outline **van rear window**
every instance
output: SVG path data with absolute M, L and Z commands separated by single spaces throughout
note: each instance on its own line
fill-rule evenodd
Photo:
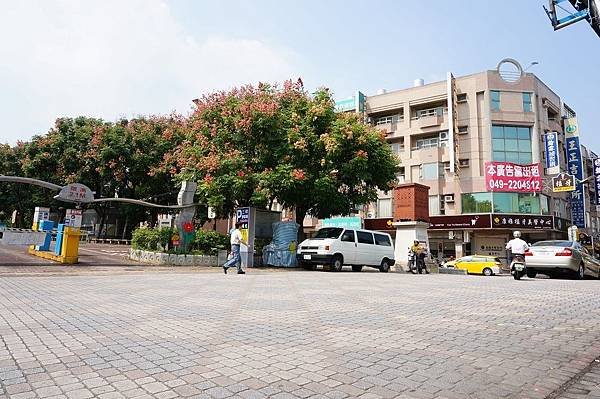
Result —
M 391 244 L 390 237 L 386 235 L 382 234 L 379 234 L 375 233 L 374 236 L 376 245 L 387 246 L 392 246 Z

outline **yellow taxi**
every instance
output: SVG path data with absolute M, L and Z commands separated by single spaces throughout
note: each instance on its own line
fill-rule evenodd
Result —
M 466 270 L 468 274 L 481 274 L 487 276 L 492 276 L 500 273 L 500 268 L 502 264 L 498 257 L 483 255 L 473 255 L 462 257 L 453 261 L 446 262 L 443 266 Z

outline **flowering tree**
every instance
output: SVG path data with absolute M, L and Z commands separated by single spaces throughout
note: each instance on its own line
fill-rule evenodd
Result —
M 227 92 L 215 93 L 196 101 L 197 107 L 190 119 L 189 130 L 183 142 L 166 162 L 181 178 L 198 180 L 200 194 L 223 216 L 231 214 L 235 207 L 251 205 L 262 207 L 275 200 L 284 206 L 296 209 L 296 222 L 302 225 L 305 216 L 309 214 L 319 217 L 350 213 L 355 207 L 376 199 L 378 189 L 388 190 L 395 182 L 398 162 L 380 132 L 362 122 L 356 115 L 335 113 L 332 97 L 326 89 L 321 89 L 310 96 L 304 89 L 301 82 L 294 83 L 287 81 L 282 88 L 262 84 L 257 87 L 247 86 Z

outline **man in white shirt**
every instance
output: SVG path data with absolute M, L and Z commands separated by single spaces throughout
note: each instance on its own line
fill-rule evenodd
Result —
M 241 263 L 240 246 L 242 244 L 247 245 L 243 238 L 242 232 L 239 230 L 243 223 L 237 222 L 234 229 L 231 231 L 230 236 L 231 252 L 232 256 L 223 266 L 224 273 L 227 274 L 227 269 L 235 264 L 237 267 L 237 274 L 246 274 L 242 269 Z
M 506 249 L 511 251 L 512 256 L 517 255 L 524 256 L 525 253 L 529 248 L 528 244 L 520 238 L 521 236 L 521 232 L 516 230 L 513 234 L 514 238 L 507 243 Z

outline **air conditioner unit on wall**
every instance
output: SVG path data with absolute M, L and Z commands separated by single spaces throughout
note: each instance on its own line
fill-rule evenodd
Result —
M 440 132 L 439 137 L 441 139 L 447 139 L 448 137 L 448 132 Z
M 454 195 L 452 194 L 450 195 L 445 195 L 444 198 L 444 202 L 449 203 L 453 203 L 454 201 Z

